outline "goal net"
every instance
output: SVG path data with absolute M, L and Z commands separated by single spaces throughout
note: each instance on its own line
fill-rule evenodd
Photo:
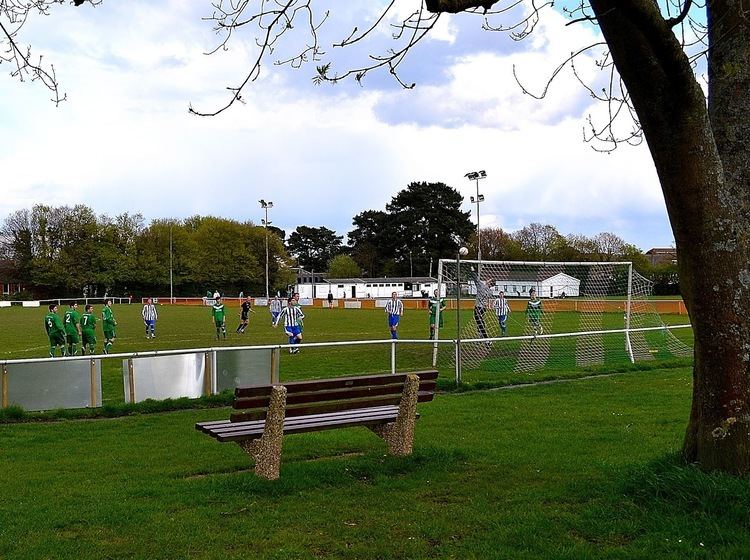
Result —
M 447 304 L 443 318 L 442 337 L 438 326 L 437 337 L 462 339 L 460 355 L 461 367 L 469 370 L 531 372 L 555 368 L 567 369 L 692 355 L 692 348 L 681 341 L 665 327 L 654 301 L 650 299 L 652 283 L 634 270 L 629 262 L 566 263 L 556 262 L 461 261 L 459 271 L 457 261 L 444 259 L 439 262 L 438 282 Z M 456 353 L 443 345 L 433 361 L 455 365 Z M 461 314 L 455 313 L 460 300 Z M 648 327 L 656 329 L 643 331 L 637 330 Z M 576 336 L 563 336 L 574 332 Z

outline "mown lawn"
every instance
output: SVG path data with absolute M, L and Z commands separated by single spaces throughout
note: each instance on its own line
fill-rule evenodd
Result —
M 245 455 L 233 444 L 220 444 L 193 429 L 194 422 L 227 417 L 228 409 L 178 412 L 106 420 L 0 425 L 0 559 L 105 559 L 390 558 L 549 558 L 572 559 L 605 558 L 750 558 L 750 488 L 746 481 L 702 473 L 681 463 L 677 455 L 689 409 L 690 371 L 683 368 L 626 374 L 599 379 L 493 391 L 438 395 L 433 403 L 420 405 L 414 456 L 405 459 L 384 456 L 385 444 L 363 428 L 291 436 L 285 440 L 281 479 L 272 483 L 254 478 Z

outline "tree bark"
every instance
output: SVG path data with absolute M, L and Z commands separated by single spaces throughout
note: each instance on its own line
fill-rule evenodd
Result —
M 660 179 L 678 250 L 678 265 L 683 296 L 692 321 L 695 340 L 692 408 L 683 448 L 685 459 L 698 463 L 703 469 L 742 473 L 750 472 L 750 320 L 750 202 L 748 192 L 750 126 L 748 108 L 750 38 L 739 0 L 708 2 L 711 49 L 709 60 L 711 90 L 709 107 L 686 56 L 655 4 L 651 0 L 591 0 L 591 4 L 638 115 Z
M 714 0 L 706 3 L 709 44 L 709 106 L 686 55 L 655 0 L 589 0 L 637 114 L 658 173 L 678 251 L 678 267 L 682 293 L 692 321 L 695 340 L 692 407 L 683 447 L 684 457 L 706 469 L 742 474 L 750 472 L 750 64 L 750 26 L 748 0 Z M 429 10 L 453 12 L 456 7 L 488 7 L 479 0 L 430 0 Z

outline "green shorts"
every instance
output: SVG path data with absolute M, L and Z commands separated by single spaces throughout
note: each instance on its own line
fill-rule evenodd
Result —
M 103 331 L 105 340 L 111 340 L 115 338 L 116 338 L 116 332 L 113 328 L 113 330 L 105 330 Z
M 63 347 L 66 343 L 66 339 L 64 333 L 58 333 L 53 335 L 49 335 L 50 345 L 51 346 L 63 345 Z
M 84 345 L 95 345 L 97 342 L 97 340 L 94 332 L 89 332 L 83 331 L 82 334 L 82 340 Z
M 66 336 L 68 343 L 78 343 L 80 342 L 80 338 L 78 332 L 74 332 L 76 333 L 66 333 Z

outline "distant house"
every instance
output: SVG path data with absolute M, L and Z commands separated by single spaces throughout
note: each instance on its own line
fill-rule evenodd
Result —
M 23 288 L 22 284 L 16 277 L 12 263 L 6 260 L 0 260 L 0 285 L 2 288 L 2 296 L 9 296 L 21 292 Z
M 401 297 L 426 297 L 432 294 L 437 287 L 437 279 L 429 277 L 396 277 L 392 278 L 385 277 L 381 278 L 321 278 L 313 282 L 298 282 L 296 289 L 302 298 L 326 298 L 329 292 L 337 299 L 384 298 L 389 298 L 394 291 Z M 445 286 L 443 286 L 443 296 L 445 293 Z
M 666 264 L 677 264 L 677 253 L 675 248 L 671 247 L 658 247 L 656 248 L 652 248 L 644 253 L 649 260 L 652 266 L 656 266 Z
M 518 269 L 495 273 L 493 279 L 489 281 L 488 286 L 495 296 L 502 290 L 507 297 L 528 297 L 531 289 L 535 289 L 537 296 L 546 298 L 573 297 L 579 296 L 581 280 L 562 272 L 551 274 L 549 269 L 527 270 Z M 468 292 L 475 294 L 476 288 L 470 284 Z

